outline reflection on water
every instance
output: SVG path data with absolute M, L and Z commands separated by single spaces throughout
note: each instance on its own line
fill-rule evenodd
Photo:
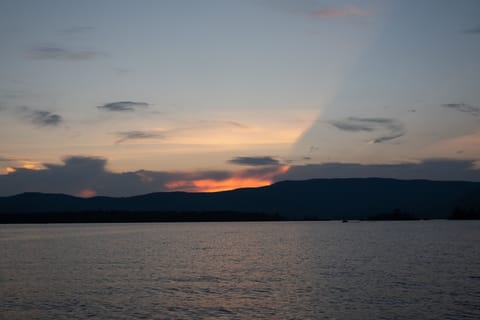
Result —
M 0 225 L 0 319 L 84 319 L 89 317 L 120 319 L 347 319 L 459 319 L 478 319 L 480 315 L 480 223 L 476 221 L 415 221 L 411 222 L 363 222 L 359 223 L 321 222 L 115 224 L 41 225 Z

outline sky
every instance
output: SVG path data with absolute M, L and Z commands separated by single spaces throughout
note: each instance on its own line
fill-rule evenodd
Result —
M 80 196 L 109 195 L 121 196 L 160 191 L 215 191 L 267 185 L 275 181 L 316 178 L 381 177 L 409 179 L 458 180 L 480 181 L 480 0 L 371 1 L 275 0 L 132 1 L 0 0 L 0 196 L 32 191 L 67 193 Z

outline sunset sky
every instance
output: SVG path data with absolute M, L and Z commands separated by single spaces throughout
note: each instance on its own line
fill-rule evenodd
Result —
M 480 0 L 387 1 L 241 0 L 167 1 L 68 1 L 0 0 L 0 196 L 28 191 L 61 192 L 82 196 L 105 195 L 128 195 L 159 191 L 215 191 L 268 184 L 287 179 L 378 176 L 409 179 L 422 178 L 441 180 L 480 180 Z

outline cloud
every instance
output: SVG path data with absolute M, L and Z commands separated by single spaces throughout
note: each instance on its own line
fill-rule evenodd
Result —
M 361 17 L 368 16 L 372 13 L 369 10 L 353 6 L 349 6 L 347 7 L 323 7 L 318 9 L 311 12 L 311 15 L 317 17 L 356 17 L 354 16 Z
M 480 116 L 480 108 L 463 103 L 451 103 L 447 104 L 444 104 L 442 105 L 443 107 L 448 108 L 462 112 L 471 114 L 472 115 L 477 117 Z
M 272 157 L 268 156 L 263 156 L 265 157 L 236 157 L 227 161 L 230 163 L 239 165 L 256 166 L 267 166 L 279 165 L 280 163 L 278 160 Z
M 29 108 L 31 107 L 22 106 L 19 109 L 24 118 L 28 119 L 31 123 L 37 126 L 42 127 L 54 127 L 58 126 L 64 122 L 63 117 L 58 114 L 53 113 L 49 111 Z
M 123 174 L 111 174 L 106 171 L 106 160 L 102 158 L 79 156 L 73 157 L 66 157 L 61 164 L 44 164 L 42 170 L 33 170 L 25 168 L 16 167 L 13 172 L 6 175 L 0 176 L 0 194 L 14 194 L 31 191 L 34 192 L 65 193 L 75 195 L 79 195 L 82 190 L 89 189 L 92 184 L 96 187 L 93 189 L 103 190 L 101 185 L 105 184 L 108 189 L 114 193 L 123 187 L 122 185 L 114 186 L 118 183 L 122 183 L 125 180 Z M 9 186 L 4 185 L 4 183 L 13 184 Z
M 32 123 L 41 126 L 58 126 L 63 120 L 61 116 L 57 114 L 54 114 L 48 111 L 36 110 L 32 112 L 32 120 L 31 118 Z
M 242 129 L 247 129 L 251 128 L 250 126 L 234 121 L 226 121 L 225 123 L 231 126 Z
M 369 142 L 373 143 L 381 143 L 395 139 L 400 137 L 404 135 L 406 133 L 402 132 L 400 132 L 395 134 L 389 135 L 385 135 L 374 139 Z
M 476 169 L 474 160 L 433 159 L 428 159 L 418 163 L 380 164 L 337 163 L 312 164 L 293 166 L 287 172 L 282 175 L 275 177 L 275 181 L 288 180 L 303 180 L 315 178 L 360 178 L 375 177 L 384 178 L 407 179 L 451 180 L 480 181 L 480 170 Z
M 353 118 L 350 118 L 346 120 L 332 121 L 329 123 L 331 124 L 340 130 L 353 132 L 364 131 L 370 132 L 374 130 L 374 129 L 369 122 L 365 123 L 361 120 L 359 121 Z
M 106 159 L 98 157 L 78 156 L 71 156 L 63 158 L 63 164 L 44 164 L 45 167 L 50 170 L 65 170 L 69 168 L 74 168 L 80 171 L 89 171 L 93 173 L 104 171 L 107 163 Z
M 106 166 L 107 162 L 104 158 L 80 156 L 71 156 L 63 159 L 63 163 L 59 164 L 44 164 L 42 170 L 32 170 L 24 168 L 15 168 L 14 172 L 0 177 L 0 194 L 14 194 L 31 191 L 34 192 L 65 193 L 75 195 L 80 195 L 82 191 L 87 189 L 102 193 L 102 192 L 119 195 L 122 194 L 122 190 L 128 190 L 131 194 L 135 194 L 135 188 L 139 188 L 140 192 L 148 191 L 140 188 L 140 182 L 132 172 L 132 174 L 114 173 L 107 171 Z M 5 187 L 4 183 L 13 184 Z
M 99 106 L 97 106 L 98 109 L 108 111 L 117 112 L 134 111 L 138 109 L 139 108 L 146 108 L 150 105 L 149 104 L 144 102 L 126 101 L 119 101 L 115 102 L 107 103 L 106 104 Z
M 222 120 L 200 120 L 193 126 L 196 127 L 209 127 L 213 128 L 218 127 L 231 127 L 239 129 L 251 129 L 252 127 L 248 125 L 236 121 Z
M 0 157 L 0 163 L 4 163 L 3 166 L 3 170 L 0 170 L 0 172 L 5 173 L 9 173 L 14 172 L 19 168 L 27 169 L 32 170 L 40 170 L 45 168 L 42 163 L 25 159 L 16 159 L 12 158 Z
M 288 167 L 284 166 L 274 166 L 235 171 L 209 171 L 169 172 L 141 170 L 130 172 L 114 173 L 107 169 L 107 160 L 102 158 L 82 156 L 70 156 L 63 159 L 61 164 L 43 164 L 41 170 L 33 170 L 20 167 L 13 170 L 5 175 L 0 175 L 0 195 L 10 195 L 29 192 L 63 193 L 81 196 L 103 195 L 116 196 L 125 196 L 164 191 L 194 191 L 199 192 L 228 190 L 243 187 L 253 187 L 269 185 L 277 174 L 283 174 Z
M 328 122 L 338 129 L 343 131 L 354 132 L 383 132 L 385 133 L 377 137 L 370 141 L 372 143 L 381 143 L 392 140 L 396 139 L 406 134 L 406 130 L 401 122 L 395 119 L 387 118 L 365 118 L 351 117 L 341 120 L 336 120 Z
M 80 61 L 91 60 L 104 55 L 102 53 L 90 50 L 73 50 L 53 45 L 42 45 L 30 49 L 29 54 L 30 58 L 37 60 L 49 60 L 72 61 Z
M 467 34 L 480 34 L 480 26 L 477 27 L 465 30 L 464 33 Z
M 165 133 L 163 132 L 147 131 L 128 131 L 124 132 L 117 132 L 116 135 L 120 138 L 114 143 L 118 144 L 124 142 L 128 140 L 152 139 L 164 139 L 165 137 Z
M 405 179 L 453 180 L 480 181 L 480 170 L 475 168 L 475 162 L 471 160 L 429 159 L 419 163 L 381 164 L 331 163 L 288 166 L 265 166 L 235 171 L 207 171 L 173 172 L 140 170 L 129 172 L 113 172 L 108 170 L 108 160 L 99 157 L 77 156 L 71 156 L 63 159 L 61 164 L 44 164 L 36 170 L 19 167 L 4 175 L 0 175 L 0 196 L 18 194 L 24 192 L 34 192 L 63 193 L 82 196 L 102 195 L 115 196 L 127 196 L 164 191 L 218 191 L 246 187 L 255 187 L 268 185 L 275 181 L 292 180 L 303 180 L 315 178 L 356 178 L 375 177 Z
M 208 175 L 192 179 L 182 179 L 169 182 L 165 185 L 169 191 L 173 191 L 177 190 L 181 191 L 198 192 L 214 192 L 244 188 L 259 187 L 266 186 L 271 184 L 275 176 L 282 174 L 288 170 L 289 166 L 283 165 L 285 166 L 267 166 L 247 170 L 231 172 L 225 172 L 224 177 L 220 178 L 213 178 Z

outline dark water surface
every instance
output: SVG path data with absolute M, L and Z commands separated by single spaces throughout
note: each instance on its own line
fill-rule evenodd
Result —
M 101 319 L 480 319 L 480 221 L 414 221 L 410 222 L 281 222 L 217 223 L 5 225 L 0 225 L 0 319 L 85 319 L 90 317 Z

